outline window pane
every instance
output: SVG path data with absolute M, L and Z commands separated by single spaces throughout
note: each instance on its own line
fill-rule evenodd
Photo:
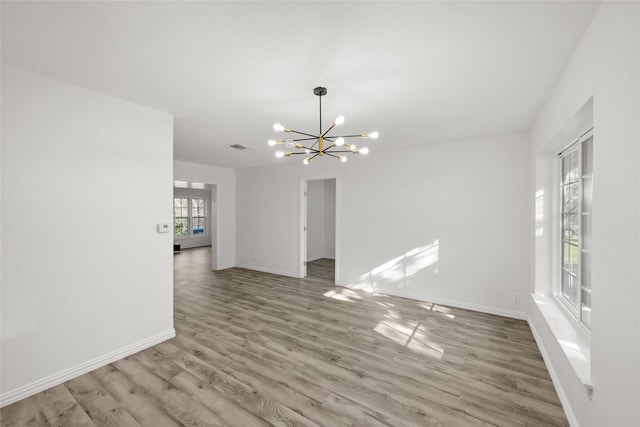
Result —
M 566 184 L 578 181 L 580 177 L 579 174 L 579 151 L 576 150 L 563 158 L 562 163 L 562 180 L 564 184 Z
M 184 218 L 175 218 L 174 223 L 174 230 L 175 236 L 186 236 L 188 232 L 188 219 Z
M 563 261 L 562 268 L 576 275 L 578 274 L 578 246 L 565 242 L 563 245 Z
M 192 199 L 192 216 L 196 217 L 204 217 L 205 215 L 205 199 L 201 199 L 197 198 L 199 199 Z
M 571 305 L 577 309 L 578 297 L 579 290 L 576 277 L 572 275 L 565 271 L 563 271 L 562 278 L 562 293 L 565 298 Z
M 579 237 L 578 235 L 579 231 L 579 223 L 577 214 L 564 214 L 563 217 L 563 240 L 577 245 Z
M 563 212 L 578 212 L 579 204 L 579 199 L 580 183 L 573 183 L 563 187 Z
M 193 225 L 192 232 L 194 235 L 201 234 L 205 234 L 205 219 L 203 218 L 194 218 L 193 221 Z

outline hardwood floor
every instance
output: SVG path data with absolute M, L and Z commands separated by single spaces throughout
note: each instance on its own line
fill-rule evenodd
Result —
M 526 322 L 395 297 L 376 296 L 337 287 L 321 278 L 295 279 L 235 268 L 219 272 L 210 271 L 210 248 L 185 250 L 175 257 L 175 338 L 9 406 L 0 411 L 3 426 L 178 426 L 397 426 L 553 426 L 568 425 L 548 373 Z
M 307 262 L 307 277 L 324 279 L 329 284 L 335 284 L 335 260 L 333 259 L 322 258 L 313 261 Z

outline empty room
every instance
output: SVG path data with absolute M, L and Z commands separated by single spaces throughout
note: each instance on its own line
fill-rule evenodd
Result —
M 513 426 L 640 427 L 640 1 L 1 1 L 0 425 L 5 426 Z

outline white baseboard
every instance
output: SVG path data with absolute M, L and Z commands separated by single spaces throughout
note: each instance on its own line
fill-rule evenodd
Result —
M 0 408 L 20 400 L 28 397 L 52 387 L 118 360 L 172 338 L 176 335 L 174 328 L 162 333 L 152 336 L 133 344 L 126 346 L 114 351 L 49 376 L 0 395 Z
M 278 275 L 290 277 L 299 278 L 299 275 L 296 273 L 287 272 L 274 269 L 257 266 L 243 264 L 239 264 L 235 267 L 251 270 L 268 273 Z
M 522 320 L 526 320 L 527 318 L 526 313 L 475 304 L 461 301 L 439 298 L 425 297 L 420 295 L 416 295 L 412 293 L 395 290 L 391 292 L 375 292 L 377 293 L 408 298 L 420 301 L 429 302 L 453 307 L 495 315 Z M 349 286 L 337 285 L 338 286 L 349 288 Z
M 571 427 L 579 427 L 578 421 L 574 414 L 569 401 L 566 395 L 549 356 L 542 339 L 536 328 L 534 323 L 528 315 L 527 320 L 535 340 L 548 370 L 568 421 Z

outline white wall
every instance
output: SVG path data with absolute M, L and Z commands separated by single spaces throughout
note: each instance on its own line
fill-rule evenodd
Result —
M 206 198 L 207 202 L 206 210 L 208 218 L 207 224 L 204 236 L 200 235 L 184 237 L 174 237 L 175 243 L 179 243 L 182 249 L 206 246 L 210 246 L 212 243 L 212 237 L 215 232 L 211 224 L 216 224 L 216 213 L 213 208 L 215 205 L 214 201 L 215 187 L 212 189 L 175 188 L 174 186 L 173 197 L 195 197 Z
M 585 389 L 579 381 L 537 305 L 531 304 L 530 321 L 547 355 L 547 363 L 557 375 L 557 389 L 566 403 L 565 409 L 576 426 L 640 426 L 638 406 L 640 399 L 640 208 L 639 142 L 640 138 L 640 7 L 639 3 L 603 2 L 538 117 L 532 133 L 537 191 L 545 194 L 542 212 L 547 219 L 551 214 L 549 156 L 560 147 L 556 136 L 570 125 L 569 121 L 593 96 L 594 146 L 593 250 L 592 282 L 593 304 L 591 340 L 591 376 L 593 384 L 593 400 L 588 399 Z M 545 219 L 536 224 L 535 292 L 542 295 L 550 292 L 552 250 L 547 236 L 552 233 L 551 223 Z
M 2 64 L 2 257 L 1 306 L 2 333 L 0 394 L 4 405 L 173 336 L 172 234 L 157 232 L 157 223 L 172 221 L 172 148 L 173 118 L 169 115 Z
M 307 243 L 306 260 L 311 261 L 323 258 L 324 254 L 325 232 L 324 189 L 324 180 L 313 180 L 307 182 Z
M 174 178 L 178 180 L 203 183 L 216 185 L 217 221 L 216 232 L 213 238 L 212 265 L 214 269 L 224 269 L 236 266 L 236 170 L 175 160 L 174 165 Z
M 526 133 L 514 134 L 444 143 L 397 151 L 377 152 L 374 145 L 369 157 L 353 158 L 346 164 L 323 159 L 308 166 L 292 161 L 277 165 L 238 170 L 238 265 L 296 277 L 298 264 L 299 180 L 337 175 L 336 192 L 338 196 L 337 284 L 439 302 L 519 317 L 525 317 L 523 305 L 512 302 L 513 292 L 523 295 L 528 291 L 530 249 L 528 232 L 533 202 L 529 196 L 530 178 L 529 144 Z M 374 144 L 383 145 L 385 140 L 381 139 Z

